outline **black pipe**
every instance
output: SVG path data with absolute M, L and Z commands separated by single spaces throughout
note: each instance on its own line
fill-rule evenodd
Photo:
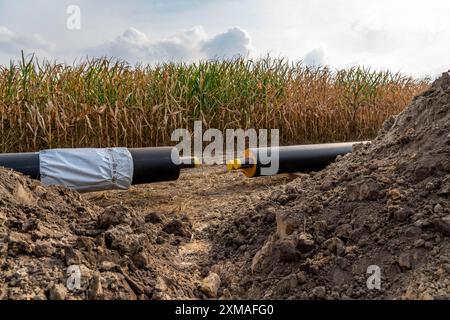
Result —
M 278 169 L 275 174 L 318 171 L 323 169 L 335 160 L 338 155 L 343 155 L 352 152 L 354 143 L 355 144 L 360 142 L 350 142 L 346 143 L 336 143 L 322 144 L 300 145 L 279 147 L 261 148 L 254 148 L 246 150 L 243 158 L 236 159 L 231 162 L 228 167 L 232 170 L 240 170 L 248 177 L 256 177 L 262 175 L 261 168 L 269 168 L 272 164 L 271 162 L 263 164 L 261 160 L 267 157 L 276 156 L 276 151 L 278 151 Z
M 133 160 L 133 175 L 132 184 L 143 184 L 156 182 L 177 180 L 180 173 L 180 166 L 176 164 L 172 161 L 172 147 L 161 147 L 157 148 L 141 148 L 129 149 Z
M 33 153 L 14 153 L 0 154 L 0 167 L 3 167 L 15 170 L 33 179 L 40 179 L 39 160 L 39 153 Z
M 182 164 L 175 164 L 171 159 L 173 147 L 161 147 L 157 148 L 140 148 L 128 149 L 131 154 L 133 162 L 133 174 L 132 185 L 143 184 L 156 182 L 177 180 L 180 173 L 180 169 L 188 168 L 192 168 L 198 165 L 198 160 L 195 158 L 182 158 Z M 33 179 L 40 179 L 40 171 L 39 152 L 34 153 L 18 153 L 0 154 L 0 167 L 3 167 L 15 170 Z

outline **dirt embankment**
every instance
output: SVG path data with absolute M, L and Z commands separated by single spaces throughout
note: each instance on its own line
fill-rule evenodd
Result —
M 343 157 L 323 171 L 305 176 L 273 191 L 258 210 L 250 209 L 245 219 L 251 221 L 261 212 L 274 215 L 276 222 L 276 231 L 269 236 L 262 247 L 253 247 L 249 260 L 238 256 L 232 264 L 223 263 L 221 278 L 227 279 L 231 287 L 237 288 L 230 294 L 247 298 L 282 298 L 293 299 L 304 298 L 384 298 L 429 299 L 450 298 L 450 76 L 446 72 L 427 92 L 415 98 L 411 105 L 399 115 L 386 121 L 378 136 L 372 143 L 358 146 L 355 152 Z M 367 288 L 368 268 L 372 265 L 379 266 L 381 274 L 381 290 Z
M 146 217 L 139 216 L 132 210 L 119 206 L 114 206 L 102 209 L 86 201 L 78 194 L 59 187 L 44 188 L 39 184 L 11 171 L 1 169 L 0 177 L 0 299 L 56 299 L 113 298 L 132 299 L 143 295 L 152 296 L 155 292 L 155 277 L 149 265 L 148 257 L 142 254 L 145 243 L 143 239 L 153 234 L 154 230 L 151 225 L 145 225 Z M 79 285 L 69 292 L 67 284 L 69 266 L 77 266 L 82 276 Z

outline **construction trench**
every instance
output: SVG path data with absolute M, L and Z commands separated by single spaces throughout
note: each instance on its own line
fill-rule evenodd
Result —
M 11 169 L 0 170 L 0 299 L 355 299 L 441 299 L 450 298 L 450 132 L 450 77 L 446 72 L 428 91 L 417 97 L 405 111 L 385 122 L 377 137 L 370 142 L 290 147 L 280 147 L 280 175 L 260 176 L 264 165 L 258 162 L 258 150 L 250 150 L 226 166 L 198 167 L 194 158 L 185 159 L 185 165 L 177 165 L 170 160 L 171 148 L 145 149 L 90 149 L 86 154 L 64 150 L 46 150 L 40 153 L 0 155 L 0 164 Z M 381 287 L 373 289 L 367 285 L 368 266 L 378 266 L 381 271 Z M 80 287 L 69 289 L 67 284 L 69 266 L 79 266 L 81 277 Z M 82 192 L 72 191 L 62 186 L 44 186 L 61 184 Z M 111 158 L 118 167 L 110 168 Z

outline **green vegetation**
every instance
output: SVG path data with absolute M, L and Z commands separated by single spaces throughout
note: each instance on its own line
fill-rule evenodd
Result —
M 428 82 L 410 78 L 397 73 L 375 71 L 363 68 L 353 68 L 342 70 L 332 70 L 326 67 L 318 68 L 308 68 L 301 64 L 268 57 L 260 60 L 248 60 L 241 58 L 222 61 L 205 61 L 193 64 L 167 63 L 154 66 L 131 66 L 124 62 L 111 59 L 95 59 L 72 65 L 38 61 L 32 57 L 0 68 L 1 152 L 16 152 L 58 147 L 152 146 L 172 144 L 169 136 L 176 127 L 192 129 L 193 121 L 201 119 L 205 128 L 281 128 L 281 143 L 285 144 L 357 140 L 372 138 L 386 118 L 401 111 L 415 95 L 427 88 Z

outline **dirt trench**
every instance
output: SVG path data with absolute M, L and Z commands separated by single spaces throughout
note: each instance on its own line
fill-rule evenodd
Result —
M 156 277 L 157 287 L 161 288 L 153 298 L 174 299 L 245 298 L 245 296 L 232 295 L 226 287 L 226 280 L 222 278 L 217 282 L 217 290 L 209 290 L 210 273 L 221 274 L 222 263 L 231 261 L 234 255 L 251 257 L 274 227 L 274 216 L 261 215 L 260 225 L 246 224 L 247 207 L 256 205 L 266 196 L 272 187 L 284 184 L 295 179 L 297 175 L 282 175 L 274 177 L 267 177 L 251 181 L 239 172 L 228 173 L 222 165 L 184 171 L 178 181 L 135 187 L 129 192 L 117 191 L 97 193 L 85 196 L 88 200 L 102 207 L 124 206 L 142 214 L 147 222 L 155 226 L 154 241 L 148 251 L 149 258 Z M 249 233 L 254 235 L 248 239 Z M 250 241 L 254 246 L 249 246 Z

